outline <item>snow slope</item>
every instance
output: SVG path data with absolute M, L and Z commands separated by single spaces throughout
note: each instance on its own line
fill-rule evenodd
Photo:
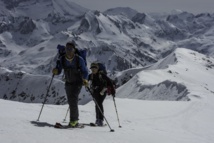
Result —
M 210 80 L 214 78 L 214 59 L 194 51 L 182 48 L 177 48 L 176 50 L 164 59 L 158 62 L 152 66 L 146 69 L 141 71 L 135 75 L 132 79 L 123 86 L 118 89 L 118 96 L 124 98 L 124 97 L 148 100 L 191 100 L 191 97 L 195 97 L 200 98 L 205 94 L 210 93 L 214 93 L 214 80 Z M 128 91 L 125 89 L 129 89 Z
M 65 116 L 68 105 L 59 106 L 55 105 L 45 105 L 39 122 L 36 121 L 42 104 L 31 104 L 0 100 L 0 128 L 0 142 L 9 143 L 15 142 L 20 143 L 44 143 L 48 142 L 57 143 L 61 142 L 62 143 L 72 142 L 85 143 L 91 142 L 96 143 L 131 143 L 129 142 L 140 143 L 144 142 L 151 143 L 214 143 L 213 131 L 214 127 L 213 121 L 214 117 L 214 95 L 208 92 L 207 94 L 202 96 L 202 98 L 196 98 L 189 102 L 155 101 L 147 101 L 128 99 L 120 99 L 116 98 L 117 107 L 122 128 L 119 128 L 113 102 L 110 98 L 104 101 L 105 111 L 105 115 L 111 127 L 116 132 L 110 132 L 108 126 L 101 128 L 97 127 L 86 127 L 83 129 L 76 129 L 66 130 L 54 129 L 53 126 L 56 121 L 62 122 Z M 94 103 L 91 102 L 86 105 L 80 106 L 80 122 L 85 122 L 87 123 L 95 120 Z

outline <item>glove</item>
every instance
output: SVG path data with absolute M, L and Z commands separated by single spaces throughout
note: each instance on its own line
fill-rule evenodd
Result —
M 55 67 L 52 71 L 52 72 L 54 75 L 58 75 L 58 69 L 56 68 Z
M 89 85 L 88 80 L 84 79 L 83 80 L 83 85 L 86 87 L 90 86 Z
M 107 89 L 107 93 L 108 95 L 112 95 L 114 98 L 115 96 L 116 91 L 115 91 L 114 87 L 108 86 Z

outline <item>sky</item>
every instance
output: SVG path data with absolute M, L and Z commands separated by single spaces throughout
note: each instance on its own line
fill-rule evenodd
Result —
M 148 13 L 153 12 L 170 12 L 173 10 L 178 9 L 184 11 L 190 12 L 195 14 L 207 12 L 212 13 L 214 13 L 214 9 L 213 8 L 214 4 L 214 0 L 70 0 L 84 7 L 89 9 L 94 10 L 104 11 L 110 8 L 121 7 L 129 7 L 134 9 L 140 12 L 144 12 Z

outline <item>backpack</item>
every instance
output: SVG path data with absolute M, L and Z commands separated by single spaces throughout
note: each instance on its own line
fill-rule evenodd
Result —
M 106 83 L 107 87 L 106 86 L 107 90 L 107 95 L 109 95 L 116 96 L 112 94 L 115 94 L 116 87 L 115 82 L 107 76 L 107 72 L 105 64 L 101 63 L 97 63 L 99 67 L 99 73 L 103 74 L 108 78 L 109 78 L 109 79 L 111 83 L 108 82 Z M 100 80 L 103 80 L 101 75 L 100 77 L 99 75 Z M 109 85 L 112 84 L 113 86 L 113 87 Z
M 101 63 L 97 63 L 99 67 L 99 72 L 104 74 L 107 75 L 107 72 L 105 64 Z
M 87 66 L 86 56 L 87 54 L 87 50 L 85 49 L 77 49 L 76 47 L 76 54 L 81 57 L 82 57 L 84 61 L 86 66 Z M 63 45 L 58 45 L 57 47 L 59 56 L 58 54 L 59 59 L 60 58 L 65 55 L 66 51 L 65 53 L 65 46 Z

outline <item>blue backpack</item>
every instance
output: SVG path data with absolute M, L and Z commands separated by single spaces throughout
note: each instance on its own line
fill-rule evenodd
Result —
M 76 54 L 81 57 L 82 57 L 84 61 L 86 66 L 87 66 L 86 56 L 87 54 L 87 50 L 85 49 L 77 49 L 76 47 Z M 59 57 L 59 58 L 65 55 L 66 51 L 65 53 L 65 46 L 63 45 L 59 45 L 57 46 Z
M 103 73 L 103 74 L 107 75 L 107 72 L 105 64 L 101 63 L 97 63 L 99 67 L 99 72 Z

